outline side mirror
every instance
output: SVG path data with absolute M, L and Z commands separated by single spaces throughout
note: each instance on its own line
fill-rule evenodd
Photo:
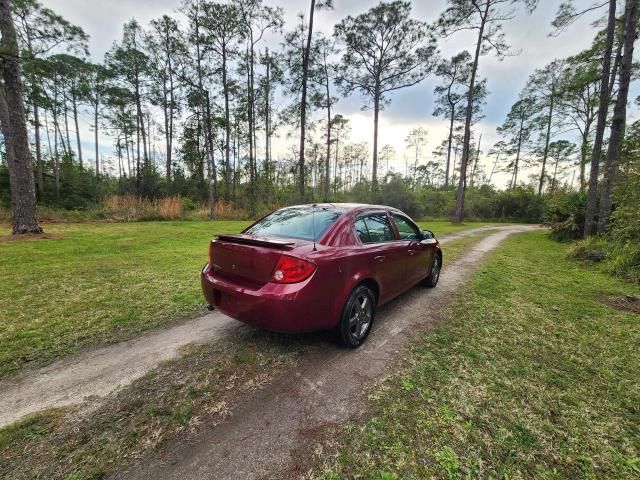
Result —
M 434 233 L 430 230 L 423 230 L 423 239 L 434 239 L 435 237 Z

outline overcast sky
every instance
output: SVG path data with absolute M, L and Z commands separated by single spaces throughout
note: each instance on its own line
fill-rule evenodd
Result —
M 481 57 L 479 76 L 488 79 L 489 95 L 484 109 L 485 117 L 478 126 L 478 133 L 482 133 L 482 149 L 485 153 L 498 139 L 496 131 L 532 71 L 547 64 L 552 60 L 574 54 L 589 46 L 595 32 L 591 24 L 605 12 L 597 12 L 582 19 L 559 36 L 550 38 L 551 22 L 561 0 L 540 0 L 539 8 L 530 15 L 523 12 L 515 19 L 504 25 L 507 40 L 519 54 L 500 61 L 491 56 Z M 102 61 L 104 54 L 121 35 L 123 23 L 135 17 L 145 28 L 151 19 L 167 13 L 182 21 L 182 16 L 177 10 L 181 0 L 42 0 L 44 5 L 56 11 L 72 22 L 82 27 L 90 36 L 90 50 L 94 61 Z M 404 139 L 411 128 L 423 125 L 429 132 L 429 143 L 425 151 L 424 161 L 431 159 L 431 152 L 447 134 L 447 122 L 432 116 L 433 108 L 433 89 L 438 80 L 432 77 L 416 86 L 398 91 L 391 98 L 391 105 L 381 113 L 379 146 L 390 143 L 398 151 L 395 169 L 404 171 Z M 355 95 L 339 102 L 334 111 L 349 117 L 352 125 L 352 141 L 372 143 L 373 122 L 371 111 L 362 112 L 363 99 Z M 357 15 L 377 4 L 376 0 L 334 0 L 334 11 L 321 11 L 316 14 L 314 28 L 330 35 L 335 24 L 347 15 Z M 464 49 L 474 51 L 474 39 L 470 34 L 461 33 L 440 41 L 440 53 L 448 58 Z M 433 22 L 445 8 L 446 0 L 413 0 L 413 15 L 427 22 Z M 294 22 L 297 14 L 304 10 L 308 14 L 308 1 L 294 0 L 277 0 L 264 3 L 284 8 L 288 29 Z M 274 142 L 274 150 L 284 151 L 292 141 L 282 138 Z M 107 156 L 113 153 L 112 140 L 105 137 L 101 149 Z M 499 187 L 504 187 L 507 175 L 499 175 L 495 183 Z M 575 0 L 576 5 L 591 5 L 593 0 Z M 636 85 L 632 90 L 630 98 L 635 98 L 639 93 Z M 491 159 L 481 157 L 488 171 Z M 88 125 L 84 126 L 86 140 L 90 139 Z M 87 143 L 85 150 L 91 152 L 91 143 Z M 279 39 L 268 40 L 277 46 Z

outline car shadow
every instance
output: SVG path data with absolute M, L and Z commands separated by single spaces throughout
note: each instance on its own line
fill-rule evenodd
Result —
M 233 342 L 243 342 L 258 343 L 267 348 L 274 348 L 310 351 L 348 351 L 349 349 L 340 345 L 335 330 L 322 331 L 303 333 L 287 333 L 275 332 L 237 321 L 238 326 L 230 335 L 229 339 Z M 374 324 L 370 335 L 374 335 L 379 328 L 387 324 L 398 311 L 403 306 L 420 296 L 426 294 L 432 290 L 418 284 L 378 308 L 376 312 Z

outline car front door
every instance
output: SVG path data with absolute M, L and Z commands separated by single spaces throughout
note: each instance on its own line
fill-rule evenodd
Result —
M 423 242 L 423 235 L 421 229 L 412 221 L 408 217 L 394 212 L 391 216 L 398 232 L 400 239 L 403 243 L 404 249 L 406 276 L 409 281 L 414 284 L 425 278 L 431 265 L 432 259 L 435 252 L 435 243 Z
M 368 266 L 372 267 L 380 285 L 380 301 L 384 302 L 406 287 L 405 264 L 406 249 L 403 243 L 398 241 L 389 218 L 385 211 L 367 213 L 357 217 L 355 221 L 356 232 L 362 244 L 361 251 L 364 256 Z

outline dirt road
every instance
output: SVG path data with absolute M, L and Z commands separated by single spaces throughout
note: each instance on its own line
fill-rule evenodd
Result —
M 28 415 L 47 408 L 83 405 L 89 409 L 99 404 L 100 399 L 141 377 L 160 363 L 178 356 L 181 348 L 194 343 L 208 343 L 243 325 L 217 312 L 214 312 L 181 324 L 144 334 L 132 340 L 83 352 L 64 359 L 36 371 L 26 371 L 14 378 L 0 381 L 0 428 Z M 443 237 L 441 241 L 445 243 L 453 239 L 475 234 L 491 227 L 482 227 Z
M 305 465 L 304 453 L 324 428 L 356 418 L 366 406 L 365 389 L 378 380 L 392 364 L 400 358 L 399 352 L 404 348 L 415 331 L 429 326 L 435 319 L 438 311 L 449 302 L 458 287 L 472 269 L 479 264 L 488 252 L 497 247 L 502 240 L 512 233 L 531 229 L 531 227 L 502 227 L 482 240 L 456 262 L 446 267 L 437 288 L 431 290 L 416 288 L 380 309 L 377 314 L 374 330 L 363 348 L 353 351 L 333 347 L 306 355 L 298 366 L 253 395 L 239 406 L 227 423 L 213 428 L 204 427 L 195 436 L 169 444 L 159 453 L 147 458 L 128 470 L 114 475 L 119 479 L 225 479 L 294 478 Z

